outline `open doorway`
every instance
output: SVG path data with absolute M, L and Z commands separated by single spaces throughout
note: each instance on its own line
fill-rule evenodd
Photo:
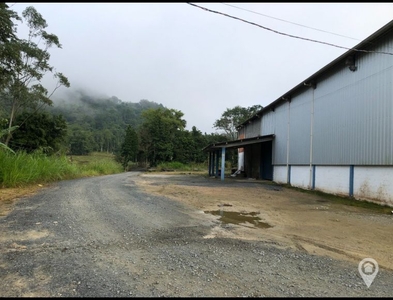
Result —
M 246 177 L 258 179 L 273 180 L 272 150 L 272 140 L 258 143 L 245 146 L 244 151 L 244 165 Z

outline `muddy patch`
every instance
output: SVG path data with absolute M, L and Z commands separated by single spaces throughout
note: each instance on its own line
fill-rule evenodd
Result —
M 262 221 L 258 216 L 259 212 L 243 212 L 229 211 L 218 210 L 214 211 L 205 211 L 205 213 L 221 217 L 219 219 L 222 223 L 227 224 L 232 224 L 249 227 L 256 228 L 268 228 L 273 227 L 267 223 Z

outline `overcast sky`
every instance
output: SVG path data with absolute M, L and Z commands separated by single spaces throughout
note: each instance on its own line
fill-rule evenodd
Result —
M 115 96 L 126 102 L 138 102 L 143 98 L 183 112 L 189 130 L 195 126 L 204 133 L 216 132 L 212 125 L 226 109 L 238 106 L 247 107 L 258 104 L 264 107 L 278 98 L 348 50 L 287 36 L 291 35 L 350 48 L 356 45 L 393 19 L 393 3 L 192 3 L 216 12 L 210 12 L 186 3 L 9 3 L 12 9 L 20 14 L 26 6 L 34 6 L 48 23 L 47 31 L 59 37 L 62 49 L 51 48 L 51 65 L 68 77 L 72 89 L 81 88 L 93 95 Z M 46 79 L 45 85 L 49 90 L 54 83 Z M 232 17 L 260 25 L 256 26 Z M 60 98 L 61 92 L 55 94 Z M 22 29 L 26 25 L 18 25 Z

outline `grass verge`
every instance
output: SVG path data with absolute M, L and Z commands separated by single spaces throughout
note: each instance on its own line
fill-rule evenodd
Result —
M 28 154 L 24 152 L 18 152 L 15 154 L 8 152 L 0 151 L 0 188 L 7 188 L 22 187 L 34 184 L 40 184 L 63 180 L 92 176 L 105 175 L 117 173 L 121 173 L 123 170 L 120 164 L 115 161 L 113 156 L 109 155 L 98 155 L 94 153 L 91 155 L 83 157 L 86 161 L 82 162 L 81 157 L 75 157 L 71 158 L 66 156 L 47 156 L 41 153 Z

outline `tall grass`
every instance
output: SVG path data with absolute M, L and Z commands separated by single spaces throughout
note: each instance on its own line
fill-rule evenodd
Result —
M 78 163 L 78 167 L 82 176 L 88 176 L 105 175 L 119 173 L 124 171 L 123 167 L 118 163 L 115 161 L 113 157 L 97 156 L 98 159 L 94 159 L 83 163 Z
M 15 154 L 9 153 L 11 152 L 0 151 L 0 183 L 2 187 L 20 187 L 29 184 L 47 182 L 77 177 L 78 169 L 76 166 L 69 163 L 66 157 L 53 157 L 47 156 L 41 153 L 27 154 L 24 152 L 18 152 Z
M 104 175 L 122 172 L 122 167 L 112 159 L 106 157 L 99 160 L 90 161 L 85 164 L 80 164 L 76 162 L 71 162 L 69 158 L 65 156 L 47 156 L 41 153 L 27 154 L 24 152 L 18 152 L 14 154 L 10 152 L 0 151 L 0 187 L 4 188 L 9 187 L 22 187 L 30 184 L 51 182 L 55 181 L 82 177 L 89 176 Z
M 157 171 L 195 171 L 202 172 L 206 171 L 207 173 L 207 167 L 205 164 L 201 163 L 196 163 L 184 164 L 180 162 L 172 161 L 174 162 L 169 162 L 161 163 L 157 165 Z

